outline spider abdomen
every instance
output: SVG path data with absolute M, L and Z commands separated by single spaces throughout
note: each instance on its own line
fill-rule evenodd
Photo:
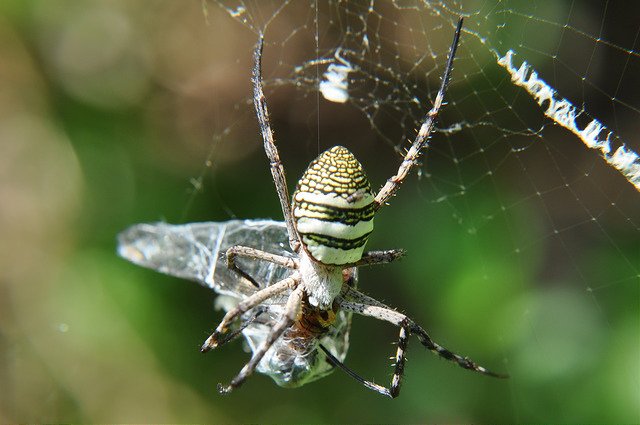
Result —
M 339 265 L 351 263 L 360 259 L 369 235 L 373 229 L 374 199 L 368 179 L 357 159 L 343 146 L 336 146 L 324 152 L 311 163 L 299 181 L 293 197 L 292 207 L 295 225 L 305 249 L 315 261 L 329 265 Z

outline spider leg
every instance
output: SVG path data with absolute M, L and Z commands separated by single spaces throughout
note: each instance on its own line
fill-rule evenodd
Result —
M 298 264 L 294 259 L 262 251 L 254 248 L 237 245 L 231 247 L 226 251 L 227 263 L 227 267 L 246 279 L 253 284 L 256 288 L 260 288 L 259 284 L 253 277 L 237 266 L 235 259 L 238 256 L 266 261 L 290 269 L 298 269 Z
M 446 65 L 440 88 L 437 94 L 431 110 L 427 113 L 424 120 L 412 145 L 406 154 L 396 174 L 387 180 L 386 184 L 380 189 L 375 198 L 376 210 L 383 206 L 396 192 L 411 170 L 416 164 L 423 148 L 425 147 L 432 132 L 434 125 L 444 101 L 444 97 L 450 78 L 452 70 L 454 57 L 458 46 L 463 20 L 460 16 L 456 29 Z
M 393 250 L 375 251 L 370 251 L 366 252 L 362 255 L 361 259 L 354 263 L 345 265 L 342 267 L 359 267 L 371 265 L 384 264 L 390 263 L 394 261 L 403 257 L 406 253 L 406 251 L 402 249 L 391 249 Z
M 274 327 L 263 343 L 254 353 L 250 361 L 244 366 L 236 377 L 232 379 L 229 385 L 225 386 L 218 384 L 218 391 L 222 394 L 226 394 L 238 387 L 252 374 L 262 358 L 273 344 L 294 322 L 300 312 L 304 291 L 303 286 L 298 286 L 290 295 L 287 301 L 284 315 Z
M 404 372 L 405 360 L 405 354 L 408 344 L 408 333 L 407 328 L 403 326 L 400 328 L 398 342 L 395 359 L 395 369 L 390 388 L 391 397 L 394 398 L 398 396 L 400 392 L 400 387 Z
M 391 397 L 390 391 L 385 387 L 366 380 L 359 375 L 330 353 L 321 343 L 319 346 L 327 356 L 327 361 L 332 365 L 341 369 L 350 376 L 362 384 L 366 387 L 379 393 L 386 396 Z
M 241 335 L 244 329 L 248 328 L 247 327 L 258 319 L 258 317 L 264 313 L 266 309 L 260 307 L 256 307 L 254 314 L 243 322 L 238 328 L 230 332 L 218 341 L 218 346 L 221 346 L 235 339 Z
M 498 378 L 507 378 L 508 375 L 493 372 L 477 364 L 468 358 L 459 355 L 441 346 L 432 340 L 426 331 L 406 315 L 396 311 L 376 300 L 363 294 L 352 288 L 346 287 L 343 291 L 342 295 L 337 298 L 339 307 L 347 311 L 362 315 L 371 317 L 388 322 L 405 329 L 411 334 L 416 334 L 422 345 L 442 358 L 454 362 L 459 366 L 482 374 Z
M 290 199 L 288 191 L 284 169 L 275 143 L 270 123 L 266 99 L 263 92 L 262 83 L 261 64 L 264 41 L 264 37 L 261 33 L 259 40 L 254 52 L 254 65 L 252 78 L 253 90 L 253 102 L 262 136 L 265 152 L 269 160 L 271 172 L 280 202 L 288 232 L 290 246 L 294 252 L 298 252 L 300 245 L 299 237 L 294 225 L 290 204 Z
M 217 347 L 221 341 L 221 337 L 227 330 L 230 323 L 239 316 L 270 298 L 288 289 L 292 289 L 296 287 L 300 280 L 299 276 L 293 276 L 282 280 L 255 293 L 239 303 L 236 307 L 226 313 L 223 319 L 216 329 L 207 339 L 201 347 L 201 352 L 206 352 Z
M 395 368 L 390 387 L 388 388 L 367 380 L 363 378 L 331 354 L 324 346 L 320 344 L 320 348 L 324 351 L 327 356 L 327 360 L 334 366 L 340 367 L 343 371 L 366 387 L 390 398 L 395 398 L 399 395 L 401 382 L 404 373 L 405 357 L 405 352 L 408 344 L 407 331 L 405 327 L 401 327 L 395 359 Z

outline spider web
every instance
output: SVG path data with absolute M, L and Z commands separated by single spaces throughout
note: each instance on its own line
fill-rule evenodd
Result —
M 466 19 L 445 106 L 418 171 L 378 221 L 378 228 L 391 227 L 391 233 L 370 243 L 404 246 L 418 258 L 404 262 L 402 279 L 415 284 L 396 290 L 423 300 L 428 293 L 441 326 L 438 335 L 447 335 L 445 329 L 474 341 L 465 345 L 465 353 L 481 347 L 515 377 L 507 384 L 486 384 L 494 393 L 500 385 L 508 388 L 509 408 L 504 410 L 502 420 L 542 420 L 637 421 L 640 392 L 639 348 L 640 220 L 640 145 L 637 135 L 640 130 L 640 64 L 638 12 L 631 4 L 569 2 L 363 2 L 328 1 L 230 2 L 202 3 L 208 20 L 235 19 L 242 37 L 265 35 L 264 85 L 277 140 L 291 181 L 305 166 L 299 162 L 335 144 L 346 144 L 366 166 L 374 185 L 389 176 L 414 137 L 438 89 L 458 15 Z M 237 140 L 255 119 L 243 100 L 218 141 Z M 438 392 L 439 386 L 410 376 L 402 397 Z M 415 360 L 407 374 L 428 377 L 432 369 L 420 370 Z M 430 410 L 451 419 L 447 400 L 434 398 L 445 407 Z M 478 405 L 469 415 L 496 420 Z M 240 51 L 248 70 L 252 43 Z M 418 282 L 439 282 L 424 290 Z M 419 312 L 423 305 L 418 303 L 405 309 Z M 497 398 L 477 396 L 489 404 Z M 478 329 L 468 325 L 476 321 L 483 324 Z M 432 259 L 419 258 L 423 251 Z

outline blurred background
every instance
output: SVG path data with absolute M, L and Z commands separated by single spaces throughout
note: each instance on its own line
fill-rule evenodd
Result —
M 627 422 L 640 422 L 640 194 L 627 181 L 567 131 L 551 124 L 521 89 L 511 86 L 509 75 L 494 62 L 511 47 L 562 93 L 608 126 L 638 153 L 640 102 L 637 5 L 600 2 L 489 2 L 376 4 L 376 11 L 358 3 L 345 14 L 342 3 L 263 2 L 222 5 L 197 1 L 5 0 L 0 5 L 0 370 L 0 422 Z M 437 358 L 411 340 L 401 397 L 387 401 L 339 372 L 296 390 L 280 388 L 260 374 L 226 398 L 216 394 L 216 383 L 229 381 L 250 358 L 239 342 L 203 356 L 198 348 L 222 316 L 214 310 L 212 290 L 131 265 L 116 256 L 116 234 L 133 223 L 163 221 L 178 223 L 281 216 L 250 101 L 251 53 L 259 30 L 265 31 L 265 82 L 274 131 L 291 187 L 310 161 L 322 150 L 339 143 L 349 147 L 364 165 L 375 188 L 393 173 L 438 85 L 457 13 L 468 15 L 444 115 L 418 177 L 414 173 L 390 205 L 379 213 L 369 249 L 406 248 L 409 254 L 401 263 L 360 271 L 361 290 L 411 315 L 440 343 L 512 378 L 500 381 L 470 373 Z M 354 318 L 348 365 L 365 377 L 386 385 L 398 330 L 365 318 Z M 315 90 L 337 46 L 349 47 L 355 33 L 363 53 L 352 98 L 344 105 L 327 102 Z

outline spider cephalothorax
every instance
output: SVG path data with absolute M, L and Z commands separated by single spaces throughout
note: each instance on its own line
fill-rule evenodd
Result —
M 304 248 L 314 260 L 327 265 L 341 265 L 355 262 L 360 260 L 369 235 L 373 229 L 373 219 L 375 211 L 374 195 L 367 177 L 360 163 L 349 150 L 341 146 L 335 146 L 319 155 L 309 166 L 298 183 L 292 202 L 292 211 L 295 225 Z

